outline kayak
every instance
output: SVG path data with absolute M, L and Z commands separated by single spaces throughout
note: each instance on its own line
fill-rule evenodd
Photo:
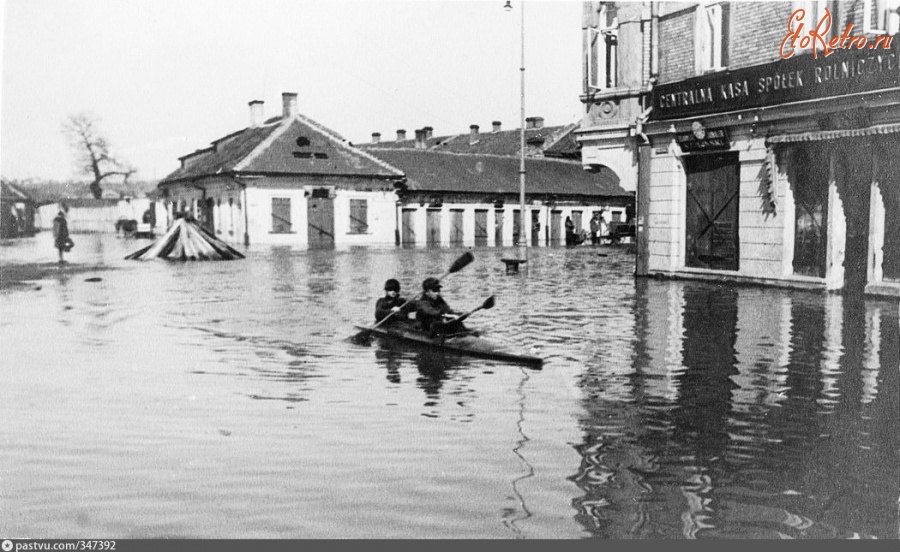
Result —
M 469 333 L 457 334 L 444 337 L 431 337 L 421 332 L 416 324 L 399 321 L 394 323 L 372 329 L 362 326 L 356 326 L 357 329 L 367 331 L 376 337 L 409 343 L 459 354 L 494 360 L 523 364 L 539 369 L 543 363 L 543 359 L 535 356 L 516 352 L 490 341 Z

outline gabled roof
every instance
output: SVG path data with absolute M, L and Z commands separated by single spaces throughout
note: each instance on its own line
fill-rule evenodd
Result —
M 319 175 L 350 176 L 374 178 L 403 178 L 402 172 L 350 144 L 335 132 L 300 114 L 284 119 L 271 119 L 259 127 L 249 127 L 215 140 L 210 147 L 198 150 L 181 158 L 182 166 L 161 181 L 161 185 L 225 173 L 244 174 Z
M 471 133 L 467 133 L 429 138 L 426 142 L 426 150 L 441 151 L 461 153 L 505 155 L 519 155 L 521 147 L 521 129 L 516 129 L 496 132 L 480 130 L 475 141 L 471 140 Z M 531 148 L 535 148 L 546 154 L 546 148 L 553 146 L 565 136 L 571 134 L 579 125 L 570 125 L 535 128 L 526 128 L 525 133 L 526 144 Z M 414 138 L 401 141 L 381 141 L 377 143 L 360 144 L 360 147 L 370 150 L 415 148 L 416 142 Z
M 419 149 L 371 149 L 372 153 L 390 164 L 403 170 L 407 176 L 406 189 L 414 191 L 425 191 L 461 193 L 515 194 L 519 192 L 519 176 L 520 158 L 511 156 L 461 154 Z M 526 194 L 548 194 L 617 197 L 630 197 L 634 195 L 620 187 L 618 177 L 606 167 L 595 173 L 583 170 L 580 162 L 575 162 L 545 158 L 526 158 Z
M 5 202 L 20 202 L 33 203 L 34 201 L 32 197 L 17 186 L 7 182 L 4 180 L 0 180 L 0 201 Z

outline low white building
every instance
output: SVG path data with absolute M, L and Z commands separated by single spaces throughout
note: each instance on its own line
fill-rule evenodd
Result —
M 296 93 L 283 93 L 282 116 L 264 120 L 262 101 L 250 101 L 250 126 L 214 141 L 210 147 L 196 151 L 181 158 L 181 167 L 160 182 L 169 225 L 179 213 L 189 213 L 224 241 L 247 244 L 279 244 L 306 247 L 338 247 L 360 245 L 396 245 L 396 184 L 405 178 L 402 172 L 351 145 L 337 133 L 298 113 Z
M 479 133 L 478 125 L 471 125 L 469 134 L 432 138 L 430 126 L 417 130 L 415 140 L 406 140 L 405 131 L 400 130 L 396 141 L 382 142 L 378 133 L 373 134 L 373 143 L 362 146 L 373 155 L 404 172 L 407 178 L 398 188 L 399 240 L 403 246 L 511 246 L 519 243 L 520 223 L 520 130 L 501 131 L 496 120 L 490 133 Z M 574 125 L 567 127 L 544 127 L 540 117 L 534 117 L 526 128 L 526 223 L 527 241 L 534 246 L 566 244 L 566 219 L 571 219 L 575 235 L 590 231 L 590 222 L 594 214 L 600 214 L 612 229 L 626 230 L 634 204 L 634 194 L 621 188 L 617 175 L 604 166 L 592 171 L 583 170 L 580 160 L 563 155 L 550 157 L 546 146 L 555 147 L 574 130 Z

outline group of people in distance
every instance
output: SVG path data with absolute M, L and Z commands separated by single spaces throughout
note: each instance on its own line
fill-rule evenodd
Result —
M 414 314 L 421 330 L 431 337 L 461 333 L 467 331 L 462 321 L 462 314 L 450 308 L 441 295 L 442 286 L 437 278 L 429 277 L 424 280 L 422 284 L 423 291 L 417 299 L 407 300 L 400 295 L 401 287 L 399 281 L 395 279 L 390 279 L 385 282 L 385 296 L 376 301 L 375 315 L 376 323 L 390 323 L 395 320 L 408 320 Z
M 603 239 L 610 239 L 609 226 L 603 215 L 606 211 L 602 210 L 598 212 L 595 212 L 589 223 L 590 229 L 590 234 L 583 230 L 575 228 L 575 224 L 570 217 L 566 217 L 565 224 L 565 242 L 567 246 L 578 245 L 584 242 L 589 234 L 592 245 L 597 245 L 601 243 Z

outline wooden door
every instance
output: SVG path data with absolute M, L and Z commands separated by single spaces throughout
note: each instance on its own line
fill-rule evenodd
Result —
M 521 244 L 523 240 L 520 240 L 521 224 L 522 219 L 520 210 L 513 210 L 513 245 L 517 246 Z
M 739 196 L 739 165 L 737 152 L 691 156 L 686 159 L 685 166 L 687 175 L 686 222 L 686 266 L 722 270 L 738 270 L 739 248 L 738 218 Z
M 214 212 L 215 202 L 213 198 L 208 198 L 203 202 L 202 219 L 202 225 L 211 233 L 215 234 L 215 221 Z
M 402 226 L 401 233 L 401 237 L 402 245 L 407 246 L 415 244 L 416 240 L 415 227 L 414 225 L 416 209 L 402 209 L 401 216 L 401 222 Z
M 451 245 L 462 245 L 464 237 L 463 220 L 463 209 L 450 209 L 450 232 L 449 241 Z
M 531 240 L 532 246 L 538 246 L 540 243 L 540 233 L 541 229 L 540 218 L 540 213 L 536 210 L 531 210 Z
M 550 223 L 550 244 L 560 244 L 562 240 L 561 227 L 561 211 L 556 210 L 551 212 Z
M 440 233 L 441 209 L 428 209 L 426 213 L 426 245 L 440 245 Z
M 309 199 L 307 205 L 308 235 L 308 246 L 311 248 L 329 248 L 334 246 L 334 214 L 333 199 L 326 197 L 315 197 L 314 193 Z
M 477 246 L 486 246 L 488 242 L 488 237 L 487 220 L 488 210 L 475 210 L 475 227 L 474 244 Z
M 504 213 L 503 209 L 496 209 L 495 212 L 495 246 L 502 246 L 504 242 L 503 235 Z

